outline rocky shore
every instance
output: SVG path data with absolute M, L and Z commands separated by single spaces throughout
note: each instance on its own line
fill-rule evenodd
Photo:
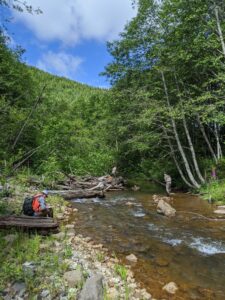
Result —
M 84 237 L 76 234 L 76 223 L 68 224 L 70 214 L 78 214 L 78 211 L 68 206 L 68 202 L 59 197 L 51 196 L 49 200 L 56 212 L 56 218 L 61 222 L 60 232 L 49 236 L 31 235 L 14 231 L 6 232 L 8 231 L 1 232 L 1 239 L 0 250 L 6 249 L 10 249 L 5 256 L 1 255 L 2 266 L 0 284 L 0 299 L 9 300 L 13 299 L 18 300 L 42 299 L 49 300 L 53 299 L 68 300 L 72 299 L 87 300 L 106 300 L 123 299 L 136 300 L 153 299 L 150 294 L 137 283 L 134 278 L 129 266 L 122 265 L 117 257 L 110 255 L 108 250 L 100 244 L 97 244 L 88 237 Z M 14 205 L 19 207 L 23 197 L 20 200 L 12 198 L 9 203 L 18 202 Z

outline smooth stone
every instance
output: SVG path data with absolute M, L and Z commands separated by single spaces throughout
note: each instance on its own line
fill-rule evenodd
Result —
M 131 255 L 126 256 L 126 258 L 128 261 L 136 263 L 137 261 L 137 257 L 133 254 L 129 254 Z
M 214 213 L 219 214 L 225 214 L 225 209 L 218 209 L 214 211 Z
M 67 282 L 69 286 L 70 287 L 72 288 L 78 286 L 82 284 L 84 279 L 83 276 L 82 272 L 79 270 L 71 270 L 73 271 L 69 271 L 65 273 L 64 273 L 63 277 Z
M 102 300 L 104 299 L 103 282 L 103 276 L 100 274 L 92 274 L 90 278 L 87 279 L 81 292 L 78 299 L 81 300 Z
M 175 284 L 177 283 L 171 282 L 167 284 L 162 288 L 162 289 L 169 293 L 170 294 L 175 294 L 178 289 L 177 285 Z

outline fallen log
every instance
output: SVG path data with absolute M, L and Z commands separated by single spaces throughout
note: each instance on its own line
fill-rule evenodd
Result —
M 78 198 L 96 198 L 94 197 L 104 198 L 105 196 L 103 191 L 97 191 L 79 190 L 71 190 L 67 191 L 63 190 L 56 190 L 52 191 L 49 191 L 49 194 L 52 195 L 59 195 L 63 197 L 64 199 L 69 200 L 75 199 Z
M 1 216 L 0 219 L 0 228 L 8 228 L 15 227 L 25 229 L 34 229 L 51 230 L 55 230 L 58 228 L 59 224 L 52 218 L 37 217 L 19 216 Z

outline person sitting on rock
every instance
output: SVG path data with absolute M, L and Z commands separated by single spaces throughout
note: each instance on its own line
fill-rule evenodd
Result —
M 47 190 L 43 190 L 42 193 L 38 194 L 33 197 L 32 208 L 34 212 L 34 216 L 39 217 L 53 217 L 53 212 L 52 208 L 49 207 L 46 203 L 46 199 L 48 196 L 48 192 Z

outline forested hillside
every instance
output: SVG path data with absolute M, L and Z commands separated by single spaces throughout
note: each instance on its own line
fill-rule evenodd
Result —
M 77 174 L 101 174 L 108 171 L 113 164 L 113 156 L 114 148 L 111 146 L 107 131 L 108 105 L 107 91 L 87 86 L 67 79 L 54 76 L 34 68 L 28 67 L 20 61 L 20 52 L 11 51 L 8 47 L 5 39 L 2 35 L 1 42 L 1 65 L 0 69 L 1 89 L 1 139 L 0 154 L 1 167 L 7 175 L 28 166 L 32 172 L 52 177 L 56 176 L 58 171 L 71 172 Z
M 155 1 L 140 0 L 135 2 L 138 8 L 138 15 L 126 27 L 119 40 L 108 44 L 109 51 L 114 58 L 113 62 L 108 65 L 104 73 L 111 81 L 113 85 L 113 99 L 111 106 L 115 120 L 120 146 L 120 162 L 124 167 L 137 168 L 150 177 L 157 177 L 164 171 L 171 173 L 176 179 L 180 178 L 187 187 L 198 188 L 211 178 L 211 170 L 223 171 L 224 133 L 225 119 L 224 115 L 225 85 L 224 67 L 225 57 L 225 44 L 224 40 L 225 26 L 225 4 L 221 1 L 202 0 L 196 1 L 175 0 Z M 224 174 L 217 174 L 221 180 Z

